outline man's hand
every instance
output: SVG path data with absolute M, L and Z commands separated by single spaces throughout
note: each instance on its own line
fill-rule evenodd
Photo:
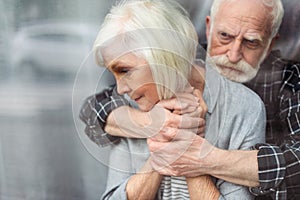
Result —
M 211 145 L 202 137 L 197 135 L 190 131 L 185 130 L 181 130 L 169 128 L 162 132 L 161 133 L 165 141 L 156 141 L 150 138 L 147 140 L 150 152 L 151 152 L 152 160 L 151 164 L 154 169 L 163 175 L 180 176 L 192 177 L 201 175 L 202 174 L 206 174 L 208 168 L 210 169 L 214 167 L 215 162 L 210 155 L 216 148 Z
M 150 137 L 156 140 L 164 140 L 160 133 L 162 131 L 168 128 L 187 129 L 197 134 L 203 134 L 205 127 L 205 121 L 202 116 L 204 116 L 207 110 L 206 104 L 201 104 L 203 101 L 201 96 L 198 92 L 199 97 L 192 93 L 180 93 L 174 98 L 166 100 L 163 100 L 153 107 L 153 109 L 148 112 L 143 112 L 136 109 L 125 106 L 116 109 L 108 116 L 105 131 L 112 135 L 134 138 L 148 138 Z
M 188 89 L 183 93 L 177 93 L 175 97 L 171 99 L 163 100 L 162 100 L 157 104 L 159 105 L 171 111 L 172 111 L 172 113 L 180 115 L 187 114 L 190 116 L 204 118 L 205 115 L 207 111 L 207 106 L 203 99 L 201 91 L 197 89 Z
M 217 148 L 213 146 L 203 138 L 198 135 L 195 135 L 193 132 L 181 130 L 168 129 L 161 133 L 165 140 L 166 141 L 156 141 L 150 138 L 147 140 L 152 159 L 151 163 L 154 170 L 158 171 L 158 172 L 163 175 L 193 177 L 206 174 L 237 184 L 252 187 L 258 186 L 258 173 L 257 150 L 225 150 Z
M 191 131 L 198 135 L 204 137 L 205 123 L 204 117 L 207 111 L 207 106 L 204 101 L 202 97 L 202 93 L 198 90 L 191 88 L 183 93 L 178 93 L 175 98 L 160 101 L 156 106 L 160 106 L 168 110 L 173 114 L 177 114 L 178 116 L 174 115 L 170 117 L 171 121 L 166 120 L 164 125 L 162 129 L 160 129 L 159 133 L 153 136 L 152 139 L 157 140 L 161 140 L 164 136 L 160 132 L 168 128 L 172 128 L 183 129 Z

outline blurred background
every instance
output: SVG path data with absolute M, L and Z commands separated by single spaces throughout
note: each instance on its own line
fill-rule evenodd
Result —
M 102 69 L 96 66 L 91 55 L 91 47 L 103 18 L 114 1 L 106 0 L 0 0 L 0 200 L 7 200 L 93 200 L 99 199 L 105 187 L 106 163 L 109 148 L 99 148 L 85 136 L 83 124 L 77 119 L 81 104 L 86 97 L 104 88 L 113 81 L 109 74 L 104 73 Z M 285 58 L 296 60 L 300 61 L 299 51 L 300 45 L 299 32 L 300 4 L 299 0 L 283 0 L 286 13 L 282 27 L 280 31 L 281 36 L 275 48 L 280 48 Z M 199 43 L 205 43 L 205 17 L 209 12 L 211 0 L 180 0 L 189 12 L 199 34 Z

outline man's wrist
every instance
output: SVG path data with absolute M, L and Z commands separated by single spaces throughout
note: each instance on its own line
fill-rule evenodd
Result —
M 242 185 L 252 187 L 258 186 L 258 173 L 257 154 L 257 150 L 248 151 L 244 150 L 225 150 L 217 148 L 214 148 L 207 158 L 207 165 L 211 167 L 207 167 L 207 173 L 213 176 L 233 183 Z
M 215 147 L 213 147 L 207 155 L 204 160 L 205 170 L 206 170 L 205 173 L 216 177 L 221 176 L 222 176 L 227 173 L 227 170 L 226 170 L 229 166 L 227 165 L 229 165 L 226 161 L 228 160 L 223 158 L 225 158 L 228 157 L 230 152 L 225 150 L 220 149 Z
M 256 195 L 263 195 L 271 193 L 273 193 L 278 190 L 279 186 L 280 188 L 283 184 L 286 173 L 286 163 L 282 150 L 277 146 L 275 146 L 267 144 L 258 144 L 254 147 L 259 150 L 257 155 L 259 175 L 259 183 L 260 181 L 259 187 L 257 187 L 251 188 L 251 192 Z

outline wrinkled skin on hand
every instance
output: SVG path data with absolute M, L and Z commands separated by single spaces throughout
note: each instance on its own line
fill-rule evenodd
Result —
M 204 101 L 202 97 L 202 93 L 196 89 L 190 88 L 184 93 L 177 93 L 176 98 L 165 100 L 160 101 L 156 106 L 160 106 L 170 111 L 172 116 L 169 117 L 170 121 L 166 119 L 164 125 L 158 132 L 158 134 L 152 136 L 150 139 L 160 141 L 167 141 L 162 133 L 168 130 L 173 132 L 177 132 L 181 129 L 190 131 L 194 133 L 203 137 L 205 128 L 205 122 L 204 117 L 207 111 L 207 106 Z M 178 119 L 175 121 L 173 120 Z M 155 119 L 157 118 L 152 118 Z
M 152 159 L 151 163 L 153 168 L 161 174 L 165 175 L 193 177 L 205 174 L 204 170 L 206 165 L 204 157 L 212 151 L 214 147 L 208 143 L 204 138 L 203 140 L 205 126 L 201 124 L 197 128 L 183 129 L 178 126 L 168 126 L 160 130 L 156 136 L 152 137 L 147 140 Z M 173 113 L 176 113 L 183 117 L 181 124 L 191 127 L 190 124 L 194 121 L 186 121 L 184 117 L 194 117 L 199 119 L 203 119 L 207 111 L 207 107 L 199 90 L 193 90 L 193 95 L 198 99 L 199 105 L 193 110 L 185 109 L 186 112 L 183 111 L 184 109 L 179 110 L 174 110 Z M 182 95 L 178 94 L 178 99 L 191 98 L 186 95 Z M 186 102 L 185 100 L 180 102 Z
M 165 140 L 163 136 L 160 132 L 168 128 L 172 128 L 188 130 L 193 132 L 196 134 L 204 134 L 205 124 L 204 116 L 207 111 L 207 107 L 203 100 L 200 92 L 190 88 L 188 92 L 182 93 L 178 93 L 174 98 L 166 100 L 162 100 L 157 104 L 148 112 L 142 112 L 133 108 L 129 109 L 124 106 L 117 109 L 113 111 L 113 116 L 114 122 L 111 124 L 117 124 L 118 128 L 123 132 L 127 133 L 127 137 L 140 138 L 151 138 L 155 140 Z M 109 120 L 106 125 L 105 130 L 110 133 L 113 132 L 110 125 Z
M 166 140 L 164 141 L 156 141 L 150 138 L 147 140 L 152 159 L 151 164 L 153 168 L 161 174 L 165 175 L 176 176 L 180 176 L 193 177 L 205 174 L 207 168 L 212 168 L 212 161 L 207 159 L 209 154 L 214 150 L 213 146 L 203 138 L 201 136 L 197 135 L 190 131 L 183 130 L 168 129 L 161 133 Z

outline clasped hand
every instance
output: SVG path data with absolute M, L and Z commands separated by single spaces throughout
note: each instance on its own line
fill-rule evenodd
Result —
M 161 101 L 157 106 L 160 106 L 168 110 L 169 117 L 165 117 L 171 121 L 166 120 L 163 128 L 158 131 L 158 134 L 152 136 L 147 139 L 148 146 L 151 153 L 151 164 L 153 169 L 164 175 L 194 177 L 202 174 L 200 165 L 205 168 L 205 163 L 203 163 L 203 158 L 213 150 L 213 146 L 208 143 L 203 137 L 204 135 L 205 123 L 204 116 L 207 112 L 207 108 L 199 90 L 194 90 L 192 94 L 178 94 L 176 99 L 166 100 Z M 197 104 L 195 104 L 195 97 L 198 99 Z

